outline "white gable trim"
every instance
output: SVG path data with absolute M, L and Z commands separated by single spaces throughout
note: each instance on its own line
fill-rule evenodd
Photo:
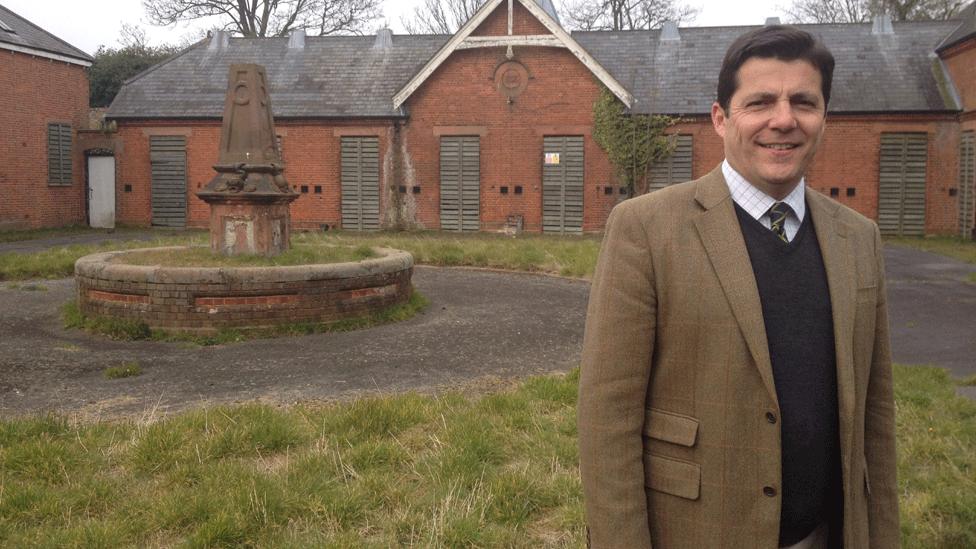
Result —
M 546 40 L 539 44 L 551 47 L 565 47 L 578 59 L 617 97 L 630 109 L 634 99 L 632 95 L 556 22 L 533 0 L 519 0 L 517 1 L 542 23 L 553 35 L 556 41 Z M 477 47 L 479 40 L 468 40 L 471 33 L 501 4 L 503 0 L 489 0 L 458 31 L 394 97 L 394 109 L 399 109 L 407 100 L 434 72 L 442 64 L 457 50 Z M 493 47 L 497 45 L 495 41 L 485 40 L 483 47 Z M 497 40 L 503 37 L 491 37 Z M 509 7 L 514 3 L 509 0 Z M 529 37 L 518 37 L 524 39 Z
M 16 45 L 4 42 L 0 42 L 0 49 L 4 49 L 16 52 L 76 65 L 84 67 L 90 67 L 92 62 L 76 58 L 66 56 L 38 49 Z

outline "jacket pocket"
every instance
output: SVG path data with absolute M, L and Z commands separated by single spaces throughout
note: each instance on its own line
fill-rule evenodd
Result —
M 695 418 L 659 409 L 650 408 L 646 410 L 643 433 L 647 437 L 688 447 L 695 446 L 699 425 L 699 421 Z
M 644 458 L 645 486 L 651 489 L 691 500 L 696 500 L 700 497 L 701 475 L 700 465 L 693 463 L 645 453 Z

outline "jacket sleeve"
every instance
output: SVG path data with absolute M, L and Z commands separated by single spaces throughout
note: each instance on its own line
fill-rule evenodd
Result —
M 642 429 L 655 332 L 656 298 L 650 248 L 633 200 L 619 204 L 610 215 L 589 298 L 583 349 L 579 390 L 578 421 L 581 472 L 590 547 L 602 549 L 615 548 L 647 549 L 651 546 L 644 481 Z
M 890 351 L 886 288 L 880 232 L 875 226 L 874 244 L 878 271 L 878 296 L 876 313 L 875 338 L 866 400 L 865 433 L 865 457 L 867 466 L 869 538 L 871 549 L 884 549 L 900 547 L 898 496 L 896 476 L 897 463 L 895 445 L 895 412 L 893 392 L 893 376 Z

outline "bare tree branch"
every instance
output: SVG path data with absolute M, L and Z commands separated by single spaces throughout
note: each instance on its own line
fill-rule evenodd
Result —
M 889 14 L 894 21 L 931 20 L 943 20 L 950 19 L 959 13 L 969 0 L 794 0 L 792 6 L 787 9 L 787 15 L 792 22 L 801 23 L 856 23 L 868 21 L 877 14 Z
M 370 23 L 381 17 L 381 0 L 143 0 L 143 5 L 149 20 L 153 25 L 166 26 L 181 22 L 212 18 L 224 20 L 226 29 L 251 37 L 283 36 L 294 30 L 303 30 L 320 35 L 335 34 L 362 34 Z
M 486 0 L 425 0 L 423 5 L 414 8 L 413 15 L 409 17 L 401 18 L 401 22 L 409 34 L 453 34 L 476 13 Z
M 658 28 L 665 22 L 688 23 L 696 18 L 699 10 L 687 5 L 679 4 L 677 0 L 576 0 L 568 3 L 561 13 L 562 23 L 574 30 L 633 30 Z

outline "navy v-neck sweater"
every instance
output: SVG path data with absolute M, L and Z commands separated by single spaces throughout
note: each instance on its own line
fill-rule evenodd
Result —
M 831 520 L 842 500 L 838 423 L 838 410 L 835 349 L 830 294 L 820 248 L 808 213 L 791 243 L 785 242 L 742 209 L 735 206 L 759 292 L 780 412 L 782 450 L 782 502 L 780 526 L 780 545 L 790 545 L 803 539 L 820 523 Z

